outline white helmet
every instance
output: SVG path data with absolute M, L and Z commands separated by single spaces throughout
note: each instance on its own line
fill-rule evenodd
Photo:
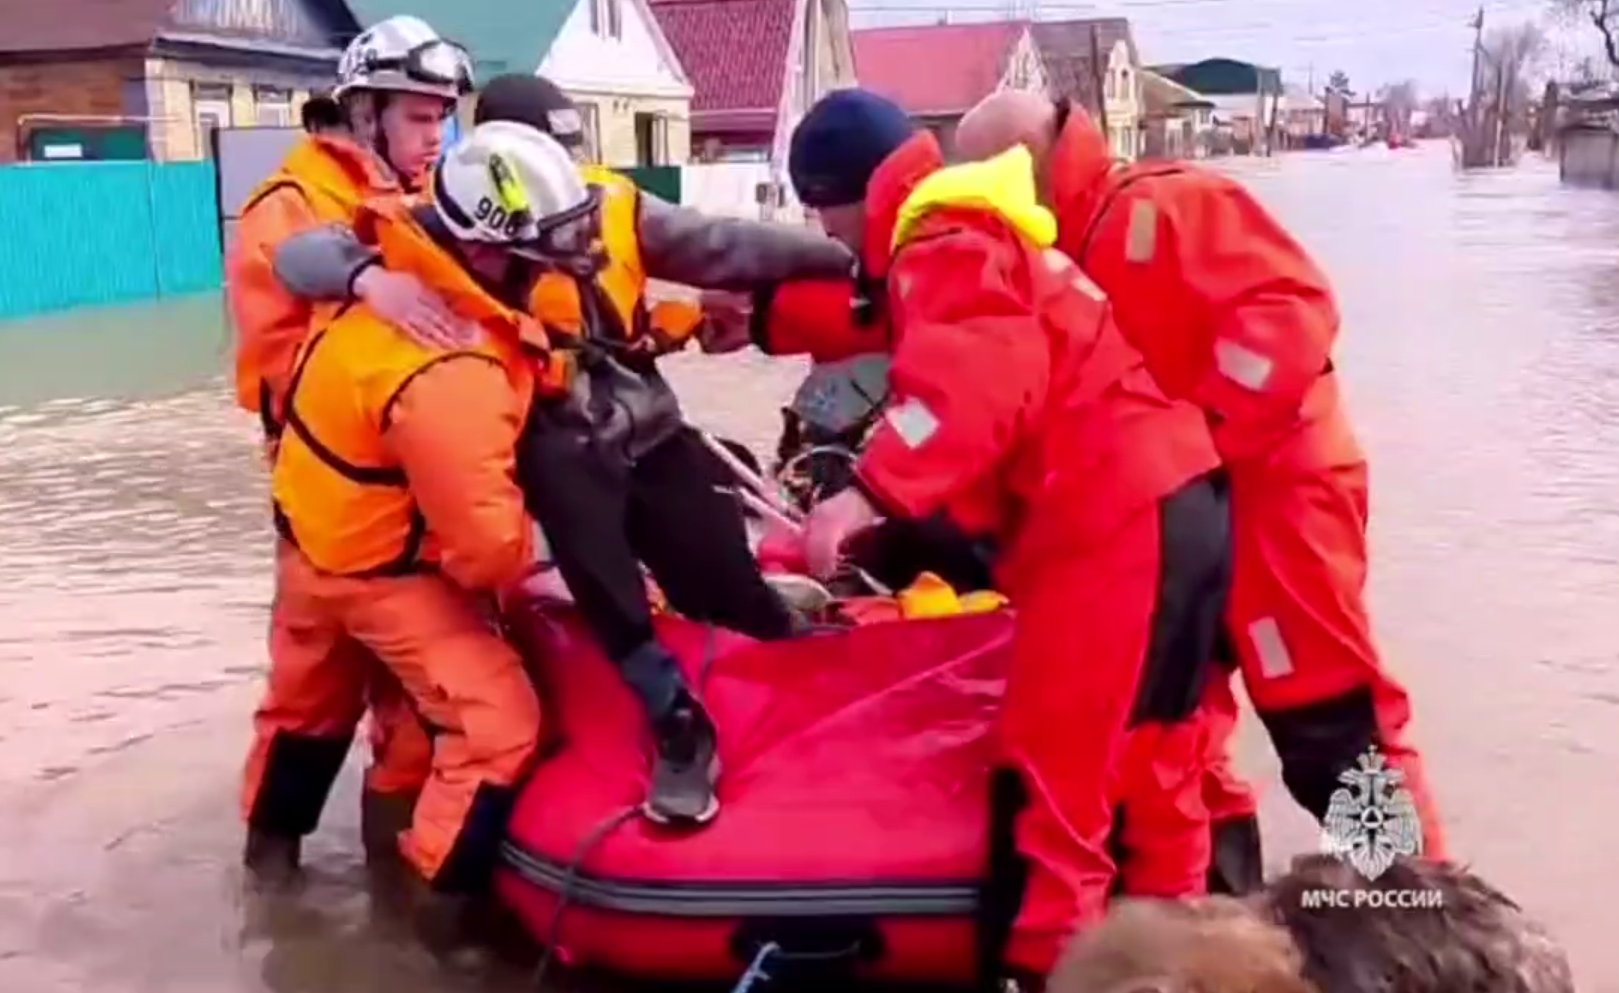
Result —
M 434 171 L 432 197 L 438 216 L 459 240 L 509 246 L 526 256 L 547 259 L 563 259 L 582 256 L 592 251 L 599 229 L 600 190 L 585 183 L 569 151 L 552 137 L 531 126 L 509 121 L 490 121 L 477 126 L 451 149 Z
M 445 40 L 427 23 L 414 16 L 403 15 L 388 18 L 365 30 L 347 46 L 339 63 L 338 82 L 331 95 L 339 99 L 347 92 L 363 90 L 416 93 L 440 97 L 453 102 L 474 89 L 471 61 L 465 49 Z

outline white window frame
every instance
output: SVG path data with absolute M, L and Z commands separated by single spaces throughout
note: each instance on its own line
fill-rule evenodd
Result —
M 585 157 L 588 162 L 598 163 L 603 162 L 601 136 L 600 106 L 591 101 L 583 100 L 577 104 L 583 126 Z
M 289 127 L 295 124 L 293 110 L 292 91 L 286 88 L 267 86 L 254 87 L 255 122 L 258 127 Z
M 623 36 L 624 20 L 623 0 L 589 0 L 590 30 L 596 36 L 621 40 Z
M 191 86 L 193 118 L 199 157 L 206 158 L 211 156 L 211 143 L 209 137 L 212 131 L 233 126 L 230 84 L 207 83 L 194 81 Z

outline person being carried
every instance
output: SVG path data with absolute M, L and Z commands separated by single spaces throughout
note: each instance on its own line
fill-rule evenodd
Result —
M 544 530 L 550 552 L 579 609 L 644 706 L 654 730 L 655 756 L 646 814 L 661 823 L 702 824 L 716 816 L 717 736 L 712 722 L 672 655 L 656 641 L 642 567 L 644 561 L 675 611 L 762 639 L 786 638 L 797 629 L 797 620 L 759 570 L 735 499 L 715 490 L 714 462 L 655 365 L 656 356 L 691 337 L 699 322 L 681 326 L 653 317 L 646 300 L 646 279 L 742 288 L 781 278 L 848 273 L 854 262 L 848 249 L 820 235 L 778 226 L 712 218 L 662 202 L 609 170 L 585 169 L 595 203 L 581 232 L 591 235 L 567 264 L 557 264 L 538 281 L 527 305 L 555 347 L 558 382 L 568 395 L 549 395 L 535 405 L 521 448 L 520 472 L 530 509 Z M 282 246 L 276 264 L 288 287 L 308 298 L 341 299 L 358 274 L 385 261 L 348 231 L 331 227 Z M 567 139 L 570 103 L 539 76 L 493 80 L 478 107 L 479 128 L 512 122 L 491 117 L 497 112 Z
M 314 335 L 301 352 L 283 408 L 287 427 L 276 455 L 272 491 L 277 529 L 293 553 L 282 558 L 283 596 L 295 596 L 297 609 L 367 646 L 396 675 L 434 734 L 431 773 L 399 848 L 432 897 L 473 894 L 488 885 L 515 792 L 535 757 L 542 716 L 534 685 L 492 618 L 498 600 L 530 573 L 533 531 L 515 475 L 516 450 L 529 409 L 545 389 L 550 345 L 524 310 L 531 286 L 546 266 L 564 263 L 585 249 L 595 203 L 561 148 L 544 134 L 514 124 L 474 131 L 435 171 L 433 204 L 409 204 L 394 196 L 371 202 L 357 216 L 354 225 L 395 271 L 410 273 L 445 301 L 455 316 L 482 330 L 476 344 L 444 347 L 419 344 L 362 301 Z M 501 204 L 498 218 L 478 204 Z
M 1113 323 L 1105 298 L 1071 261 L 1051 248 L 1055 220 L 1037 203 L 1026 151 L 1015 151 L 990 163 L 945 168 L 937 142 L 887 99 L 856 89 L 833 92 L 811 108 L 791 139 L 790 170 L 796 191 L 830 233 L 860 250 L 866 273 L 884 280 L 894 354 L 887 411 L 856 465 L 854 486 L 816 506 L 806 522 L 806 555 L 817 576 L 835 572 L 845 543 L 884 517 L 923 518 L 942 512 L 967 534 L 996 543 L 996 579 L 1018 612 L 1000 733 L 1007 772 L 997 775 L 996 820 L 1016 818 L 1015 841 L 1023 859 L 993 866 L 982 959 L 988 968 L 1003 961 L 1018 980 L 1039 984 L 1070 933 L 1101 918 L 1116 874 L 1108 849 L 1121 783 L 1149 767 L 1162 787 L 1158 802 L 1179 812 L 1182 831 L 1156 853 L 1157 886 L 1170 897 L 1202 891 L 1207 867 L 1207 823 L 1197 799 L 1201 768 L 1195 712 L 1228 580 L 1228 518 L 1223 494 L 1210 477 L 1219 460 L 1197 409 L 1165 399 Z
M 274 274 L 274 254 L 288 239 L 328 222 L 349 223 L 371 198 L 411 196 L 437 156 L 441 121 L 472 82 L 464 53 L 415 17 L 388 18 L 360 35 L 343 55 L 333 97 L 312 99 L 304 111 L 305 136 L 245 203 L 227 260 L 226 294 L 236 332 L 236 392 L 239 405 L 258 416 L 269 457 L 283 434 L 282 407 L 298 351 L 316 328 L 330 320 L 337 307 L 300 298 L 284 289 Z M 297 867 L 302 838 L 313 831 L 368 703 L 371 709 L 373 759 L 362 795 L 362 827 L 369 855 L 388 855 L 428 774 L 429 741 L 402 691 L 369 652 L 326 618 L 301 612 L 304 596 L 295 586 L 299 572 L 277 566 L 277 592 L 271 609 L 269 684 L 254 717 L 255 734 L 244 772 L 241 807 L 248 827 L 244 861 L 261 879 L 284 879 Z M 352 287 L 356 296 L 385 315 L 399 315 L 401 300 L 418 312 L 418 333 L 430 340 L 448 340 L 454 324 L 436 302 L 422 307 L 412 289 L 379 268 L 362 274 Z M 290 553 L 280 542 L 278 561 Z

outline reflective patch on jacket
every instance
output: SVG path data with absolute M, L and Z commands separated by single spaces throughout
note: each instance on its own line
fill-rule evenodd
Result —
M 1274 370 L 1274 362 L 1269 358 L 1239 343 L 1225 339 L 1215 341 L 1214 351 L 1216 367 L 1219 373 L 1227 379 L 1251 391 L 1258 392 L 1264 388 Z
M 1126 241 L 1125 252 L 1127 261 L 1134 263 L 1148 263 L 1154 258 L 1156 251 L 1156 240 L 1158 224 L 1158 208 L 1152 201 L 1143 199 L 1132 202 Z
M 936 415 L 920 400 L 913 398 L 890 407 L 886 413 L 885 418 L 906 446 L 914 450 L 924 444 L 936 434 L 940 424 Z

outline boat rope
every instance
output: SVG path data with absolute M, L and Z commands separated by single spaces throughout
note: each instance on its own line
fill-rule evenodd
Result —
M 776 942 L 766 942 L 759 949 L 738 981 L 732 989 L 732 993 L 750 993 L 755 985 L 766 983 L 772 979 L 771 975 L 765 971 L 765 967 L 771 958 L 782 950 Z

